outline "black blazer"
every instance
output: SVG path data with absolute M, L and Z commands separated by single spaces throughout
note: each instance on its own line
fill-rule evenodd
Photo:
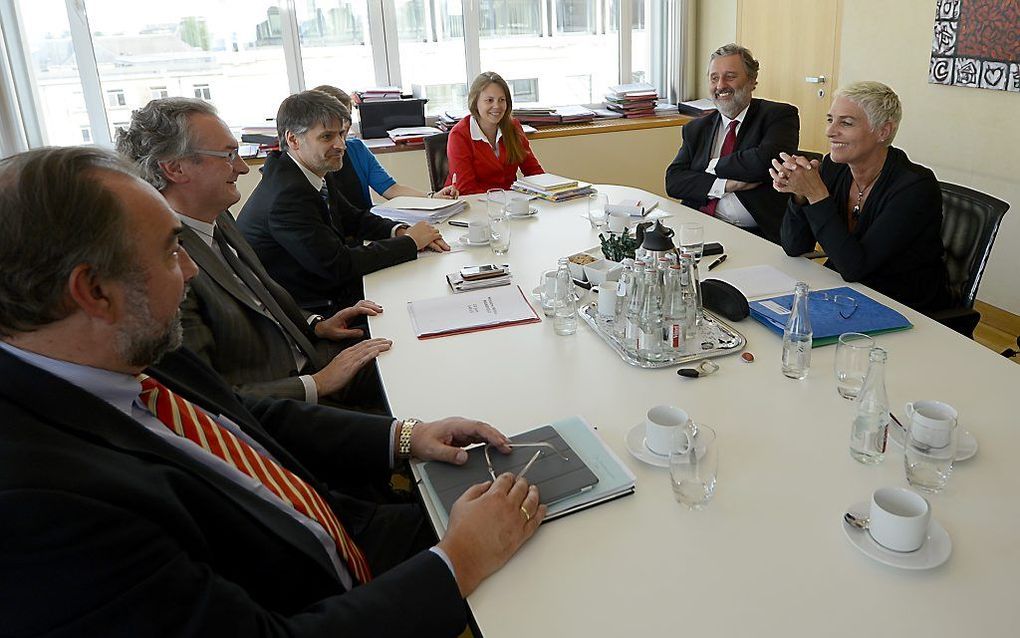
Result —
M 329 206 L 334 223 L 342 232 L 350 245 L 369 240 L 378 240 L 390 238 L 394 227 L 402 225 L 401 223 L 375 214 L 370 211 L 372 205 L 371 201 L 365 202 L 361 182 L 351 162 L 345 161 L 340 170 L 327 173 L 325 177 L 330 197 Z
M 305 396 L 304 386 L 296 375 L 318 371 L 338 348 L 317 338 L 308 327 L 307 314 L 300 309 L 292 297 L 270 277 L 238 229 L 231 213 L 223 212 L 217 217 L 217 226 L 228 243 L 235 248 L 240 259 L 267 289 L 276 305 L 269 308 L 271 317 L 266 315 L 220 257 L 189 226 L 184 226 L 180 237 L 182 245 L 201 270 L 190 283 L 190 290 L 182 306 L 185 345 L 212 367 L 240 392 L 303 400 Z M 287 330 L 309 360 L 307 370 L 297 371 L 289 342 L 280 329 Z
M 829 197 L 815 204 L 798 205 L 791 199 L 782 227 L 782 245 L 787 254 L 794 256 L 813 250 L 816 240 L 828 255 L 827 266 L 839 272 L 846 281 L 858 281 L 921 312 L 942 309 L 950 305 L 941 231 L 942 219 L 942 196 L 936 177 L 930 169 L 911 162 L 903 151 L 891 146 L 881 173 L 866 200 L 855 232 L 849 233 L 846 213 L 852 176 L 848 165 L 833 163 L 827 154 L 823 159 L 819 172 L 830 193 Z
M 797 149 L 799 141 L 799 116 L 796 106 L 753 98 L 738 133 L 736 151 L 716 163 L 715 176 L 705 172 L 711 159 L 711 149 L 721 122 L 721 116 L 717 111 L 689 122 L 682 127 L 682 145 L 676 157 L 666 170 L 665 181 L 666 191 L 669 196 L 683 200 L 689 207 L 698 208 L 708 203 L 708 193 L 717 178 L 762 183 L 757 188 L 736 193 L 737 197 L 756 221 L 763 236 L 775 243 L 779 243 L 780 227 L 789 197 L 774 190 L 768 171 L 772 159 L 777 158 L 780 152 L 794 153 Z
M 348 247 L 342 232 L 335 224 L 319 192 L 310 183 L 293 159 L 287 154 L 272 152 L 266 159 L 261 180 L 243 207 L 238 220 L 238 225 L 271 276 L 291 293 L 301 307 L 325 311 L 347 306 L 360 297 L 360 280 L 362 276 L 389 266 L 415 259 L 418 250 L 413 239 L 405 236 L 379 240 L 364 246 Z
M 318 540 L 287 514 L 197 463 L 104 401 L 0 350 L 0 583 L 0 611 L 5 635 L 87 636 L 219 636 L 456 635 L 465 623 L 463 602 L 449 569 L 436 554 L 424 550 L 365 585 L 345 591 Z M 289 468 L 322 493 L 355 538 L 373 514 L 373 505 L 340 498 L 315 479 L 388 475 L 389 419 L 284 400 L 238 398 L 212 370 L 184 350 L 149 372 L 171 388 L 215 414 L 227 415 Z

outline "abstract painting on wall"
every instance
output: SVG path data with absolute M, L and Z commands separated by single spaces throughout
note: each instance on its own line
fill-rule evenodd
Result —
M 937 0 L 929 73 L 929 83 L 1020 92 L 1020 0 Z

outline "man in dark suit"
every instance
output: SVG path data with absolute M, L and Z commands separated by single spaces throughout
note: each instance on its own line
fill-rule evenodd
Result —
M 780 227 L 789 197 L 772 189 L 768 171 L 772 160 L 781 152 L 795 152 L 799 141 L 799 118 L 797 109 L 792 105 L 751 98 L 757 79 L 759 64 L 748 49 L 735 44 L 728 44 L 712 53 L 708 72 L 712 99 L 718 111 L 690 122 L 682 127 L 682 145 L 676 157 L 666 170 L 665 182 L 667 195 L 683 200 L 688 205 L 778 243 Z
M 348 247 L 337 207 L 340 195 L 324 176 L 341 168 L 345 147 L 345 137 L 350 125 L 350 115 L 346 108 L 332 97 L 318 91 L 306 91 L 289 97 L 279 106 L 277 125 L 281 146 L 286 152 L 273 152 L 266 158 L 261 181 L 243 207 L 237 223 L 271 275 L 289 291 L 303 308 L 311 310 L 331 309 L 345 306 L 362 295 L 361 277 L 377 270 L 415 259 L 418 251 L 426 249 L 449 250 L 436 227 L 424 222 L 409 226 L 395 224 L 389 228 L 392 235 L 363 245 Z
M 356 320 L 383 310 L 372 302 L 362 301 L 327 318 L 302 311 L 287 292 L 271 278 L 237 228 L 228 208 L 241 198 L 234 182 L 249 169 L 237 155 L 237 142 L 211 105 L 201 100 L 185 98 L 156 99 L 133 113 L 129 127 L 118 132 L 117 150 L 139 166 L 144 178 L 161 192 L 184 225 L 179 240 L 201 269 L 183 306 L 184 343 L 241 392 L 385 411 L 385 402 L 374 359 L 392 345 L 387 339 L 362 340 L 364 331 L 352 326 Z
M 452 510 L 445 538 L 432 546 L 419 511 L 412 505 L 375 505 L 331 492 L 323 481 L 386 474 L 394 458 L 412 456 L 464 463 L 467 454 L 459 445 L 482 440 L 508 452 L 508 440 L 487 424 L 455 418 L 426 423 L 365 415 L 288 400 L 239 398 L 213 371 L 186 351 L 171 354 L 158 368 L 151 365 L 182 340 L 178 306 L 197 268 L 177 241 L 182 226 L 161 196 L 114 155 L 99 148 L 38 149 L 0 162 L 0 378 L 0 615 L 5 635 L 118 636 L 336 636 L 341 635 L 456 636 L 465 623 L 463 598 L 506 562 L 535 530 L 545 514 L 536 488 L 507 474 L 469 489 Z

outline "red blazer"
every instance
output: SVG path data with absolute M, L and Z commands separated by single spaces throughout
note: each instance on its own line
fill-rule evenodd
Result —
M 447 151 L 449 162 L 449 170 L 446 185 L 452 184 L 452 175 L 457 174 L 457 189 L 463 194 L 483 193 L 492 188 L 509 189 L 516 178 L 518 167 L 525 176 L 540 174 L 545 172 L 535 156 L 519 122 L 512 120 L 525 152 L 525 159 L 520 164 L 507 164 L 506 159 L 506 151 L 501 137 L 499 142 L 500 156 L 497 158 L 488 142 L 472 140 L 470 130 L 470 114 L 456 124 L 449 134 Z

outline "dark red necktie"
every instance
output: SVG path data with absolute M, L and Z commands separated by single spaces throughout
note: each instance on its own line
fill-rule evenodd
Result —
M 736 120 L 732 120 L 728 126 L 727 130 L 720 153 L 720 158 L 726 157 L 734 151 L 736 144 L 736 129 L 740 122 Z M 715 216 L 718 199 L 710 199 L 706 204 L 699 209 L 710 216 Z

